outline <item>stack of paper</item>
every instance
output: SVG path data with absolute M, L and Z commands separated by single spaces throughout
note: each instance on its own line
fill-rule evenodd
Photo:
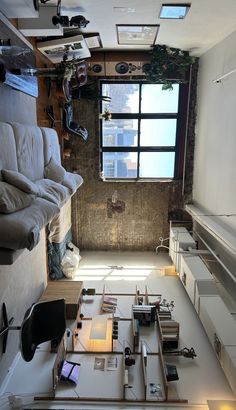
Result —
M 116 311 L 117 302 L 117 298 L 105 295 L 103 297 L 102 305 L 101 310 L 105 312 L 109 312 L 111 313 Z

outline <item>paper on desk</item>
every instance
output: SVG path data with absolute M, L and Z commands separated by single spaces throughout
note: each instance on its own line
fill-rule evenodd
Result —
M 117 370 L 117 367 L 118 361 L 116 356 L 110 356 L 112 357 L 108 357 L 107 361 L 107 365 L 106 370 L 111 371 Z

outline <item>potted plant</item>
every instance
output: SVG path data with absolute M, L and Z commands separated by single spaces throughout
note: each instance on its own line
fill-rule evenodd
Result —
M 144 70 L 147 80 L 153 83 L 162 83 L 163 85 L 162 89 L 166 89 L 173 90 L 173 83 L 187 83 L 186 76 L 190 66 L 196 61 L 196 58 L 189 55 L 189 51 L 185 51 L 177 48 L 170 47 L 166 45 L 154 45 L 151 53 L 151 57 L 150 64 L 145 65 Z
M 101 114 L 101 118 L 105 120 L 106 121 L 111 121 L 112 117 L 112 114 L 108 108 L 105 108 L 104 113 Z

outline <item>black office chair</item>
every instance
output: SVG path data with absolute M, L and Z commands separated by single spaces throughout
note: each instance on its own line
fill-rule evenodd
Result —
M 63 126 L 65 131 L 72 135 L 81 137 L 86 142 L 89 136 L 87 129 L 82 126 L 78 123 L 73 120 L 73 107 L 71 104 L 67 103 L 64 105 L 63 112 Z
M 9 330 L 20 330 L 20 346 L 23 359 L 28 362 L 32 360 L 38 345 L 47 341 L 57 340 L 59 342 L 62 338 L 66 329 L 66 320 L 65 299 L 58 299 L 56 300 L 35 303 L 26 311 L 22 326 L 10 326 L 14 319 L 13 317 L 8 320 L 7 312 L 5 302 L 2 307 L 3 327 L 0 332 L 0 336 L 3 336 L 2 352 L 5 354 L 7 342 L 7 338 Z

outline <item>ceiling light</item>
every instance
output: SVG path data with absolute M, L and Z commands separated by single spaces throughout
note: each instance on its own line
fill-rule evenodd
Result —
M 232 400 L 207 400 L 207 405 L 208 403 L 209 410 L 235 410 L 236 408 L 236 401 Z
M 119 13 L 132 13 L 136 12 L 135 8 L 125 7 L 113 7 L 113 11 Z
M 184 19 L 191 5 L 189 4 L 162 4 L 162 5 L 159 17 L 161 19 Z

